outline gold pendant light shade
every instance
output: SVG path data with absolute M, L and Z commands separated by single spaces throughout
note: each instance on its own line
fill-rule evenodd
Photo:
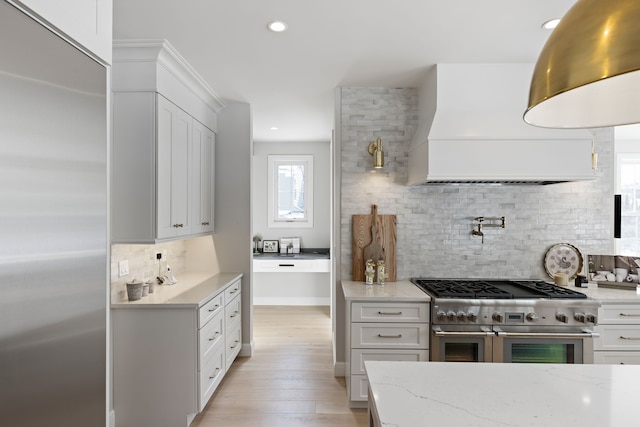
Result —
M 530 90 L 528 107 L 523 119 L 534 126 L 557 128 L 578 128 L 603 127 L 635 123 L 640 123 L 640 0 L 579 0 L 565 15 L 549 38 L 540 55 L 534 69 Z

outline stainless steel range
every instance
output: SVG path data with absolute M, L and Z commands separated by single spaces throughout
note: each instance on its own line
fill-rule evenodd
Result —
M 411 278 L 412 282 L 431 296 L 431 310 L 432 322 L 430 360 L 437 361 L 552 363 L 593 363 L 593 338 L 598 335 L 592 331 L 597 321 L 598 302 L 579 292 L 542 281 L 524 280 L 484 280 Z

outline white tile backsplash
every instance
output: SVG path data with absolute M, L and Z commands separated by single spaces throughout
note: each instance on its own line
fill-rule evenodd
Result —
M 135 278 L 139 280 L 151 279 L 158 276 L 160 264 L 155 262 L 155 256 L 156 252 L 163 252 L 163 258 L 171 268 L 175 276 L 179 279 L 180 274 L 186 271 L 186 254 L 185 241 L 181 240 L 153 245 L 133 244 L 128 245 L 120 244 L 114 244 L 111 248 L 111 301 L 120 300 L 126 292 L 126 283 Z M 118 263 L 122 260 L 129 260 L 129 275 L 122 278 L 118 277 Z
M 408 148 L 418 123 L 418 91 L 413 88 L 342 88 L 341 113 L 341 210 L 341 278 L 351 279 L 351 215 L 370 213 L 370 204 L 377 204 L 379 214 L 397 214 L 397 270 L 399 279 L 417 276 L 448 277 L 463 277 L 548 278 L 543 267 L 543 258 L 547 249 L 555 243 L 566 242 L 577 246 L 585 258 L 588 253 L 610 253 L 613 249 L 613 128 L 593 130 L 596 151 L 599 157 L 596 181 L 557 184 L 543 186 L 438 185 L 406 186 Z M 477 216 L 506 216 L 506 228 L 485 228 L 485 244 L 470 234 Z M 385 174 L 369 173 L 372 161 L 367 152 L 368 143 L 381 136 L 385 157 Z

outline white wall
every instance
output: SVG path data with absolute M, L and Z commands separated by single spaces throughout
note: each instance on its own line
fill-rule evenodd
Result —
M 243 346 L 240 355 L 245 356 L 251 355 L 253 346 L 252 320 L 253 316 L 252 303 L 252 281 L 251 258 L 252 247 L 251 216 L 251 168 L 252 156 L 251 109 L 249 104 L 236 102 L 227 104 L 218 114 L 219 127 L 216 141 L 215 206 L 215 229 L 214 240 L 220 271 L 242 273 L 242 336 Z
M 253 163 L 253 233 L 261 236 L 263 240 L 276 240 L 282 237 L 301 237 L 301 247 L 314 248 L 329 248 L 330 244 L 330 147 L 329 140 L 319 142 L 298 142 L 294 143 L 278 142 L 254 142 Z M 267 228 L 267 201 L 268 191 L 267 176 L 268 156 L 273 154 L 288 155 L 314 155 L 314 186 L 313 190 L 314 198 L 314 224 L 312 228 Z

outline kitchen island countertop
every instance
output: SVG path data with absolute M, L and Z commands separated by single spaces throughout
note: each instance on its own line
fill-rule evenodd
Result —
M 495 427 L 500 426 L 554 427 L 567 426 L 596 427 L 624 427 L 638 424 L 637 402 L 640 391 L 640 366 L 628 365 L 569 365 L 418 362 L 394 362 L 364 361 L 370 386 L 370 408 L 374 419 L 384 426 L 415 427 L 435 425 L 444 427 L 453 426 Z

